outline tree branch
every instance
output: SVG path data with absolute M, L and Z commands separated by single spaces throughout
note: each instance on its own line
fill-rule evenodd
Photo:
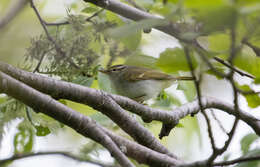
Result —
M 231 160 L 223 161 L 212 163 L 212 166 L 218 166 L 216 167 L 223 166 L 231 165 L 241 162 L 255 161 L 260 160 L 260 155 L 255 155 L 257 156 L 246 157 L 242 157 L 235 159 Z M 198 162 L 194 162 L 187 164 L 182 164 L 177 167 L 208 167 L 207 162 L 208 161 L 196 161 Z
M 7 64 L 0 63 L 0 69 L 27 84 L 35 88 L 56 98 L 68 98 L 68 99 L 83 103 L 91 103 L 90 101 L 98 99 L 106 93 L 93 89 L 74 84 L 56 80 L 51 78 L 45 77 L 28 72 L 17 69 Z M 122 96 L 112 95 L 113 99 L 124 108 L 141 116 L 147 120 L 156 120 L 161 121 L 166 123 L 175 122 L 189 114 L 190 114 L 199 110 L 198 106 L 195 101 L 187 104 L 175 109 L 171 112 L 155 109 L 139 104 L 134 101 Z M 214 98 L 206 98 L 202 98 L 202 103 L 205 108 L 215 108 L 223 110 L 228 113 L 238 117 L 242 120 L 249 124 L 256 132 L 258 135 L 257 129 L 259 129 L 260 120 L 240 109 L 238 113 L 234 112 L 234 106 Z M 94 104 L 89 104 L 92 106 Z
M 154 165 L 158 167 L 161 166 L 174 166 L 182 164 L 185 162 L 179 161 L 171 157 L 166 154 L 160 153 L 152 150 L 148 148 L 134 142 L 126 139 L 122 137 L 117 135 L 110 131 L 105 128 L 102 129 L 110 136 L 113 141 L 117 143 L 118 147 L 126 147 L 125 153 L 130 156 L 138 162 L 150 165 Z
M 11 161 L 27 158 L 38 156 L 53 155 L 60 155 L 74 160 L 77 161 L 89 163 L 101 166 L 102 167 L 115 167 L 115 166 L 111 164 L 112 165 L 105 163 L 107 164 L 103 163 L 93 160 L 89 159 L 85 159 L 78 157 L 66 152 L 39 152 L 35 153 L 21 154 L 11 156 L 11 157 L 5 159 L 1 159 L 0 162 L 0 166 Z
M 99 125 L 94 121 L 87 117 L 75 111 L 52 99 L 48 96 L 41 93 L 14 79 L 2 72 L 0 72 L 0 91 L 14 97 L 27 105 L 31 107 L 35 110 L 43 113 L 67 125 L 86 137 L 88 137 L 99 143 L 100 143 L 110 151 L 112 155 L 114 155 L 119 162 L 121 161 L 122 166 L 132 166 L 127 163 L 128 159 L 124 161 L 124 157 L 121 152 L 118 154 L 118 147 L 126 147 L 126 151 L 125 154 L 137 160 L 138 162 L 152 165 L 154 163 L 158 164 L 158 166 L 166 166 L 168 165 L 175 166 L 181 163 L 174 158 L 168 155 L 154 151 L 138 144 L 123 138 L 116 135 L 112 132 L 104 128 Z M 115 147 L 111 139 L 119 146 Z
M 222 161 L 214 163 L 212 164 L 215 166 L 225 166 L 235 164 L 241 162 L 255 161 L 259 161 L 260 159 L 260 155 L 255 155 L 257 156 L 247 157 L 242 157 L 235 159 L 227 161 Z
M 85 2 L 94 4 L 104 9 L 110 10 L 111 11 L 122 16 L 135 21 L 138 21 L 146 19 L 160 19 L 164 20 L 164 18 L 157 16 L 136 8 L 123 3 L 117 0 L 84 0 Z M 201 51 L 205 51 L 204 48 L 200 47 L 200 46 L 196 40 L 195 41 L 196 38 L 191 39 L 187 39 L 182 36 L 183 30 L 179 24 L 180 23 L 174 23 L 169 21 L 167 25 L 152 27 L 159 30 L 174 37 L 179 40 L 186 43 L 187 44 L 193 44 L 196 48 L 199 53 L 199 55 L 207 64 L 213 71 L 213 72 L 222 77 L 227 77 L 223 74 L 214 68 L 213 66 L 203 54 Z M 254 78 L 254 76 L 247 74 L 236 68 L 231 66 L 224 62 L 227 67 L 232 67 L 232 70 L 239 73 L 240 75 L 249 77 L 250 78 Z M 214 60 L 219 61 L 219 58 Z M 193 27 L 191 26 L 186 26 L 189 27 Z M 223 64 L 223 61 L 220 62 Z
M 105 92 L 75 84 L 57 80 L 47 77 L 42 76 L 21 70 L 15 68 L 9 65 L 0 62 L 0 70 L 25 83 L 32 87 L 57 99 L 61 98 L 70 100 L 88 105 L 108 116 L 112 120 L 116 123 L 128 134 L 132 137 L 139 143 L 159 152 L 167 154 L 173 157 L 177 158 L 176 156 L 169 152 L 167 148 L 160 143 L 152 134 L 131 116 L 121 108 L 118 104 L 114 102 L 114 95 L 111 95 Z M 122 96 L 118 96 L 119 98 Z M 140 104 L 135 102 L 136 104 Z
M 85 0 L 83 1 L 88 2 L 100 7 L 111 11 L 122 16 L 135 21 L 139 21 L 145 19 L 160 19 L 164 20 L 164 18 L 157 16 L 151 14 L 144 11 L 128 5 L 121 2 L 117 0 Z M 193 42 L 192 41 L 184 38 L 180 35 L 180 28 L 178 28 L 178 23 L 172 23 L 170 21 L 168 25 L 153 27 L 180 40 L 189 43 Z
M 47 23 L 47 22 L 43 20 L 46 26 L 57 26 L 66 25 L 70 24 L 69 21 L 67 21 L 56 23 Z M 86 22 L 89 21 L 90 22 L 92 18 L 96 17 L 97 16 L 102 12 L 105 10 L 103 9 L 101 9 L 99 10 L 89 17 L 88 16 L 85 20 Z
M 0 62 L 0 70 L 40 91 L 50 95 L 56 98 L 63 98 L 89 105 L 93 107 L 99 103 L 102 99 L 103 95 L 108 95 L 112 97 L 121 107 L 129 111 L 139 115 L 146 120 L 155 120 L 160 121 L 165 123 L 178 122 L 179 120 L 192 113 L 196 113 L 200 108 L 197 100 L 186 104 L 180 107 L 176 108 L 172 111 L 167 111 L 158 109 L 154 109 L 136 102 L 126 97 L 116 95 L 112 95 L 105 92 L 75 84 L 62 81 L 56 80 L 52 78 L 42 76 L 21 70 L 18 69 L 10 65 Z M 212 97 L 202 97 L 201 101 L 204 109 L 208 108 L 212 108 L 219 109 L 223 111 L 240 119 L 248 124 L 254 130 L 256 134 L 260 135 L 260 118 L 257 118 L 247 112 L 240 109 L 237 111 L 234 110 L 234 105 Z
M 28 2 L 27 0 L 12 0 L 11 5 L 10 3 L 9 8 L 4 16 L 0 18 L 0 29 L 4 28 L 11 20 L 15 18 L 15 17 L 25 6 Z
M 248 74 L 232 66 L 228 63 L 221 59 L 215 56 L 214 59 L 215 60 L 220 63 L 224 65 L 232 70 L 236 72 L 242 76 L 244 76 L 248 77 L 252 79 L 256 79 L 254 78 L 256 77 L 250 74 Z
M 226 134 L 228 134 L 227 130 L 225 129 L 220 120 L 219 120 L 214 112 L 214 111 L 211 110 L 211 113 L 213 118 L 217 123 L 221 130 Z
M 33 0 L 29 0 L 31 7 L 34 11 L 37 17 L 40 22 L 47 37 L 47 38 L 54 46 L 58 56 L 62 56 L 60 57 L 65 58 L 68 56 L 66 54 L 54 39 L 49 33 L 47 29 L 45 21 L 42 19 L 39 12 L 34 4 Z M 78 65 L 73 62 L 71 58 L 68 58 L 68 61 L 71 66 L 77 69 L 79 69 Z
M 35 110 L 43 113 L 67 125 L 75 130 L 79 133 L 86 137 L 88 137 L 95 141 L 99 143 L 109 150 L 110 152 L 117 160 L 122 166 L 132 167 L 134 166 L 124 154 L 120 150 L 112 140 L 109 136 L 106 135 L 99 125 L 88 117 L 83 115 L 79 113 L 56 101 L 50 97 L 46 95 L 41 93 L 34 89 L 16 80 L 2 72 L 0 72 L 0 91 L 9 95 L 19 100 L 25 104 L 29 106 Z

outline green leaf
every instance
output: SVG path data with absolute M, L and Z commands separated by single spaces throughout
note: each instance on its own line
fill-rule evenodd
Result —
M 254 83 L 256 84 L 260 84 L 260 77 L 256 78 L 255 77 Z
M 123 26 L 116 28 L 110 29 L 106 32 L 112 37 L 118 39 L 132 35 L 143 29 L 148 29 L 156 26 L 160 26 L 168 24 L 169 23 L 165 20 L 161 19 L 146 19 L 136 22 L 132 22 Z
M 167 2 L 172 3 L 174 4 L 179 2 L 179 0 L 167 0 Z
M 50 132 L 50 131 L 48 127 L 44 127 L 40 125 L 40 126 L 35 125 L 34 127 L 36 128 L 36 135 L 39 136 L 46 136 L 51 133 Z
M 203 28 L 202 28 L 205 33 L 210 33 L 220 31 L 224 31 L 222 30 L 228 29 L 234 26 L 236 22 L 238 13 L 236 9 L 232 6 L 221 6 L 217 7 L 205 8 L 202 10 L 200 10 L 197 16 L 197 20 L 203 24 Z
M 252 108 L 256 108 L 256 107 L 260 106 L 260 99 L 259 95 L 255 94 L 248 94 L 250 95 L 246 95 L 245 97 L 248 103 L 248 106 Z
M 200 34 L 196 32 L 185 32 L 181 34 L 180 33 L 180 37 L 183 39 L 191 41 L 196 39 L 196 38 L 200 36 Z
M 184 128 L 184 125 L 181 123 L 179 123 L 175 126 L 179 128 Z
M 0 109 L 3 108 L 16 101 L 15 99 L 1 98 L 2 103 L 1 101 L 0 104 Z
M 127 58 L 124 64 L 129 65 L 144 67 L 154 69 L 159 68 L 156 65 L 157 59 L 153 57 L 141 54 L 136 54 L 138 55 L 132 55 Z
M 232 154 L 228 153 L 224 155 L 223 160 L 225 161 L 229 160 L 229 159 L 231 155 Z
M 145 8 L 146 9 L 150 9 L 154 3 L 154 1 L 152 0 L 138 0 L 137 2 L 136 0 L 137 5 Z
M 196 134 L 198 137 L 200 141 L 200 146 L 201 144 L 202 138 L 199 124 L 198 119 L 195 117 L 187 116 L 183 119 L 181 119 L 179 123 L 183 125 L 181 126 L 184 126 L 185 134 L 185 139 L 182 140 L 186 140 L 188 144 L 189 142 L 191 145 L 192 141 L 190 139 Z
M 260 3 L 256 3 L 258 4 L 255 4 L 247 6 L 242 6 L 240 9 L 240 13 L 245 14 L 249 14 L 255 12 L 259 12 L 260 10 Z
M 164 52 L 161 53 L 159 58 L 157 62 L 157 66 L 164 71 L 170 73 L 176 73 L 179 71 L 189 71 L 190 69 L 188 66 L 185 54 L 184 53 L 183 49 L 177 48 L 171 49 L 167 48 Z M 193 55 L 191 55 L 193 66 L 195 68 L 197 67 L 197 63 Z
M 137 32 L 129 36 L 127 36 L 121 39 L 121 42 L 124 43 L 124 44 L 127 48 L 131 50 L 135 50 L 139 47 L 142 37 L 142 32 L 143 31 L 139 30 Z
M 184 82 L 179 82 L 177 89 L 178 90 L 182 90 L 184 93 L 186 97 L 189 102 L 194 100 L 197 94 L 195 86 L 193 82 L 189 82 L 185 81 L 186 82 L 182 81 Z
M 2 166 L 0 167 L 9 167 L 9 165 L 11 165 L 13 161 L 8 161 L 3 164 L 1 164 Z
M 124 23 L 122 19 L 116 14 L 112 12 L 108 11 L 106 11 L 106 17 L 107 21 L 114 23 L 116 23 L 118 25 L 124 25 Z
M 203 0 L 185 0 L 184 3 L 185 6 L 189 8 L 196 9 L 203 9 L 207 8 L 216 7 L 223 5 L 223 0 L 211 0 L 207 1 Z
M 67 105 L 67 100 L 63 99 L 59 99 L 58 101 L 63 104 L 66 105 Z
M 236 4 L 241 5 L 239 6 L 245 7 L 243 6 L 255 5 L 259 4 L 259 0 L 236 0 Z
M 256 134 L 252 133 L 249 134 L 243 137 L 241 141 L 240 140 L 241 148 L 242 152 L 243 150 L 243 154 L 249 153 L 248 152 L 250 148 L 250 145 L 257 139 L 259 138 Z
M 249 107 L 254 108 L 258 107 L 260 104 L 260 98 L 258 94 L 247 94 L 243 96 L 246 98 L 246 99 Z M 237 85 L 241 90 L 246 91 L 252 91 L 252 89 L 247 85 L 243 85 L 241 86 Z
M 79 103 L 68 100 L 66 100 L 66 105 L 71 108 L 83 114 L 89 116 L 87 115 L 91 115 L 95 113 L 97 112 L 92 108 L 86 105 Z
M 240 53 L 235 57 L 234 64 L 237 67 L 251 74 L 257 78 L 259 78 L 260 76 L 260 57 L 257 57 L 254 52 L 250 48 L 246 47 L 244 47 Z
M 0 105 L 4 103 L 8 100 L 7 96 L 2 96 L 2 94 L 0 94 L 1 98 L 0 96 Z
M 100 89 L 110 93 L 115 93 L 115 90 L 112 89 L 111 83 L 108 76 L 107 75 L 102 73 L 98 73 L 98 85 Z
M 93 13 L 98 11 L 98 8 L 97 8 L 93 6 L 89 6 L 85 8 L 80 12 L 87 13 Z
M 167 93 L 164 91 L 162 91 L 157 98 L 155 102 L 152 106 L 153 107 L 161 107 L 165 109 L 171 109 L 172 104 L 177 105 L 175 106 L 179 106 L 181 105 L 181 101 L 176 97 L 172 95 Z
M 87 87 L 91 87 L 91 86 L 93 82 L 94 78 L 92 78 L 84 76 L 80 76 L 78 77 L 71 82 L 82 85 Z
M 173 4 L 172 2 L 168 1 L 169 2 L 171 3 L 164 4 L 160 3 L 154 3 L 154 4 L 151 10 L 152 13 L 157 13 L 163 16 L 169 20 L 175 20 L 175 22 L 178 18 L 179 20 L 180 15 L 176 13 L 180 11 L 177 5 Z
M 234 167 L 259 167 L 260 163 L 259 160 L 255 160 L 257 161 L 251 161 L 239 163 L 239 164 Z M 258 148 L 259 149 L 255 149 L 250 151 L 245 155 L 243 156 L 247 157 L 251 157 L 256 155 L 260 155 L 260 149 Z
M 230 36 L 228 34 L 222 33 L 217 33 L 219 34 L 215 34 L 208 36 L 208 43 L 209 47 L 208 45 L 210 51 L 217 52 L 227 52 L 229 51 L 231 42 L 230 41 Z
M 214 75 L 217 79 L 221 80 L 219 79 L 223 79 L 224 78 L 218 75 L 211 69 L 209 69 L 208 71 L 207 69 L 207 74 Z M 222 65 L 223 66 L 216 66 L 220 64 L 218 64 L 216 65 L 215 64 L 215 69 L 220 72 L 223 73 L 225 72 L 226 68 L 226 67 Z
M 124 29 L 125 28 L 127 29 L 129 25 L 124 23 L 122 19 L 115 14 L 111 12 L 107 12 L 107 20 L 113 23 L 115 23 L 121 27 L 116 28 L 112 28 L 107 31 L 109 35 L 110 35 L 114 38 L 121 41 L 128 49 L 132 50 L 136 50 L 140 44 L 142 37 L 142 30 L 140 29 L 132 29 L 130 30 L 130 34 L 125 34 Z M 123 34 L 120 34 L 121 32 L 119 31 L 123 31 Z M 118 32 L 119 34 L 117 34 Z
M 99 113 L 94 113 L 96 114 L 93 114 L 89 117 L 92 119 L 96 121 L 103 126 L 111 128 L 115 125 L 112 120 L 108 118 L 108 117 L 104 115 Z
M 14 142 L 15 151 L 14 149 L 15 154 L 26 153 L 32 152 L 31 151 L 33 147 L 33 134 L 32 130 L 27 128 L 23 128 L 19 127 L 18 130 L 19 130 L 16 134 L 14 138 L 13 144 Z

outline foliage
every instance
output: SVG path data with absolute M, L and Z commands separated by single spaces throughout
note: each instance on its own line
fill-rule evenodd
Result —
M 260 149 L 259 147 L 253 148 L 255 149 L 250 149 L 250 145 L 251 146 L 260 138 L 257 135 L 250 133 L 245 136 L 244 136 L 240 142 L 241 146 L 241 150 L 243 151 L 243 155 L 246 157 L 247 156 L 252 156 L 259 155 L 260 153 Z M 258 161 L 255 161 L 251 162 L 246 162 L 236 165 L 236 167 L 248 167 L 246 166 L 254 167 L 258 167 L 260 164 Z
M 243 0 L 211 0 L 207 1 L 201 0 L 136 0 L 136 5 L 152 14 L 162 16 L 167 19 L 146 19 L 136 22 L 131 21 L 107 10 L 102 11 L 98 15 L 87 21 L 85 20 L 100 10 L 95 5 L 73 3 L 68 11 L 66 20 L 70 24 L 55 26 L 47 26 L 47 30 L 52 39 L 43 31 L 37 35 L 33 35 L 24 57 L 26 65 L 20 65 L 24 68 L 28 68 L 32 71 L 40 64 L 36 72 L 89 87 L 102 89 L 109 92 L 115 93 L 110 86 L 108 78 L 102 74 L 98 73 L 98 68 L 121 63 L 152 68 L 176 75 L 189 74 L 190 70 L 183 47 L 177 48 L 168 48 L 163 51 L 155 58 L 143 52 L 142 48 L 145 43 L 145 36 L 143 31 L 153 27 L 164 26 L 171 23 L 179 29 L 180 37 L 187 40 L 196 41 L 205 51 L 206 58 L 217 70 L 227 75 L 231 71 L 228 67 L 215 61 L 215 56 L 227 62 L 230 57 L 232 42 L 236 48 L 236 55 L 232 63 L 236 68 L 257 78 L 244 85 L 235 84 L 242 91 L 254 91 L 254 87 L 260 83 L 260 59 L 259 55 L 260 45 L 260 21 L 260 2 L 256 0 L 247 1 Z M 4 127 L 10 122 L 18 118 L 21 120 L 14 138 L 13 143 L 15 154 L 32 152 L 35 137 L 44 137 L 64 126 L 51 118 L 41 114 L 37 114 L 29 108 L 17 101 L 4 95 L 0 97 L 0 134 L 4 134 Z M 118 127 L 109 119 L 87 106 L 61 99 L 60 102 L 90 117 L 105 126 L 110 128 L 119 133 Z M 223 79 L 212 70 L 207 67 L 205 62 L 191 43 L 190 48 L 191 61 L 197 76 L 210 75 Z M 152 107 L 169 108 L 179 106 L 184 103 L 182 99 L 165 91 L 152 101 Z M 198 96 L 193 82 L 178 82 L 177 90 L 182 92 L 186 101 L 192 101 Z M 250 146 L 258 139 L 255 135 L 250 134 L 241 139 L 241 149 L 244 156 L 259 152 L 259 148 L 250 150 Z M 190 139 L 192 132 L 201 133 L 197 119 L 188 117 L 179 126 L 186 131 Z M 104 148 L 89 141 L 80 152 L 90 159 L 89 153 L 97 152 Z M 249 107 L 256 108 L 260 106 L 260 98 L 258 94 L 240 94 L 246 98 Z M 14 54 L 11 48 L 2 49 L 1 45 L 5 46 L 3 39 L 8 39 L 4 35 L 0 46 L 0 54 Z M 256 166 L 260 163 L 243 163 L 237 166 Z M 158 124 L 148 127 L 157 135 Z M 23 42 L 15 36 L 13 40 L 17 40 L 17 45 Z M 236 38 L 232 40 L 232 31 L 234 31 Z M 5 6 L 8 1 L 4 1 L 1 5 Z M 8 32 L 0 29 L 0 33 Z M 188 44 L 181 43 L 185 48 Z M 60 18 L 54 21 L 60 23 Z M 14 42 L 10 39 L 7 43 Z

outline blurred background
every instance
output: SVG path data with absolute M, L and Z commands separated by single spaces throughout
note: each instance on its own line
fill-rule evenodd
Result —
M 21 11 L 10 23 L 0 30 L 0 60 L 21 68 L 32 70 L 25 58 L 28 53 L 28 48 L 32 47 L 32 39 L 43 34 L 43 29 L 28 2 Z M 69 128 L 60 125 L 56 122 L 52 120 L 42 125 L 47 125 L 52 133 L 41 136 L 33 135 L 31 142 L 31 152 L 58 151 L 69 152 L 78 155 L 87 154 L 92 159 L 108 163 L 113 163 L 113 159 L 108 152 L 89 140 L 81 136 Z M 162 139 L 161 141 L 167 148 L 180 157 L 189 161 L 202 160 L 207 158 L 211 153 L 211 147 L 207 132 L 207 127 L 204 119 L 200 113 L 194 117 L 187 116 L 186 118 L 180 121 L 180 126 L 174 129 L 169 136 Z M 135 51 L 131 51 L 131 55 L 135 54 L 144 55 L 145 59 L 141 58 L 118 57 L 113 63 L 116 64 L 125 62 L 131 64 L 138 60 L 140 64 L 159 58 L 162 53 L 168 48 L 182 47 L 176 39 L 163 33 L 153 29 L 151 33 L 143 33 L 140 37 L 140 43 L 135 47 Z M 68 18 L 68 13 L 77 15 L 90 16 L 91 13 L 82 13 L 82 10 L 92 7 L 82 1 L 72 0 L 37 0 L 35 3 L 42 17 L 48 22 L 57 22 L 62 21 Z M 242 144 L 249 144 L 250 150 L 260 150 L 260 140 L 253 133 L 254 133 L 245 123 L 240 122 L 233 140 L 229 148 L 219 160 L 235 158 L 243 154 Z M 74 167 L 97 166 L 95 165 L 76 161 L 60 156 L 50 155 L 48 156 L 37 156 L 15 161 L 8 166 L 13 167 L 33 167 L 37 165 L 39 167 L 65 167 L 76 166 Z M 231 103 L 233 102 L 233 96 L 232 89 L 229 83 L 223 79 L 219 79 L 212 75 L 204 74 L 201 85 L 202 95 L 216 97 Z M 8 158 L 16 152 L 17 148 L 16 138 L 17 134 L 21 132 L 18 127 L 26 118 L 22 116 L 9 121 L 3 125 L 3 130 L 0 151 L 0 159 Z M 194 87 L 185 83 L 177 83 L 165 90 L 167 97 L 166 101 L 149 101 L 148 104 L 153 104 L 156 108 L 156 103 L 166 103 L 171 98 L 171 105 L 160 105 L 165 108 L 170 109 L 186 103 L 196 96 Z M 231 128 L 234 118 L 227 114 L 218 110 L 214 110 L 214 116 L 210 113 L 210 117 L 214 131 L 214 136 L 217 142 L 217 146 L 222 146 L 227 138 L 218 124 L 214 117 L 221 121 L 223 126 L 227 131 Z M 68 101 L 64 101 L 66 105 L 93 118 L 99 122 L 102 122 L 108 126 L 113 125 L 114 129 L 118 128 L 106 117 L 86 106 Z M 244 110 L 260 118 L 260 107 L 250 108 L 245 97 L 239 95 L 239 106 Z M 0 5 L 0 20 L 17 0 L 1 0 Z M 151 124 L 142 123 L 157 137 L 159 133 L 161 125 L 158 121 Z M 236 77 L 240 84 L 249 84 L 251 80 L 236 74 Z M 107 85 L 98 84 L 99 81 L 93 81 L 91 87 L 108 90 Z M 101 58 L 100 66 L 105 66 L 108 62 L 107 58 Z M 144 6 L 154 2 L 151 0 L 142 0 Z M 260 87 L 254 86 L 254 90 L 260 90 Z M 253 139 L 251 143 L 245 137 Z M 180 74 L 189 74 L 187 71 Z M 106 79 L 103 75 L 101 81 Z M 180 86 L 187 90 L 179 89 Z M 51 27 L 49 31 L 54 31 Z M 31 63 L 35 65 L 36 61 Z M 140 119 L 136 115 L 136 119 Z

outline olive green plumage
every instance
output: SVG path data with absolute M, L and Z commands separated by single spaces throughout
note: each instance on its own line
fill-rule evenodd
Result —
M 122 65 L 117 65 L 109 67 L 107 70 L 100 70 L 100 72 L 107 74 L 109 77 L 115 90 L 116 90 L 118 94 L 131 98 L 137 101 L 143 101 L 155 97 L 164 89 L 168 87 L 173 84 L 174 81 L 179 80 L 193 80 L 193 78 L 191 77 L 182 77 L 184 76 L 175 77 L 159 71 L 147 68 L 141 67 Z

